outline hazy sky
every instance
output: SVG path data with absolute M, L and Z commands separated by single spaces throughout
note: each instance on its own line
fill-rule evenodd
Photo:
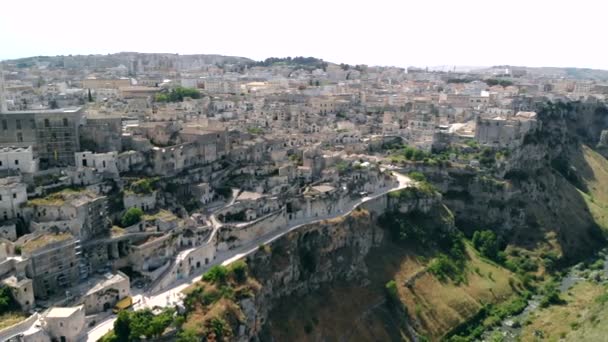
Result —
M 608 50 L 605 19 L 608 3 L 604 0 L 507 0 L 375 0 L 371 1 L 299 0 L 169 0 L 163 1 L 119 0 L 88 1 L 76 0 L 50 0 L 24 1 L 2 0 L 0 7 L 0 59 L 42 55 L 109 53 L 124 51 L 194 53 L 234 55 L 260 59 L 273 56 L 315 56 L 332 62 L 356 64 L 408 66 L 465 65 L 485 66 L 501 64 L 536 66 L 570 66 L 608 69 Z

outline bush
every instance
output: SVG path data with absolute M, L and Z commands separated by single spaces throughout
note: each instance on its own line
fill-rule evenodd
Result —
M 14 299 L 11 290 L 6 286 L 2 285 L 1 287 L 0 285 L 0 314 L 3 314 L 8 312 L 17 310 L 19 309 L 19 305 L 18 304 Z
M 242 283 L 247 279 L 247 264 L 242 260 L 238 260 L 230 265 L 229 268 L 230 272 L 234 277 L 237 282 Z
M 232 336 L 232 331 L 228 323 L 223 319 L 218 317 L 214 317 L 206 323 L 206 334 L 214 333 L 217 341 L 221 341 L 227 338 L 226 340 L 231 340 L 228 338 Z
M 202 280 L 207 281 L 213 283 L 224 283 L 228 274 L 228 270 L 225 266 L 219 265 L 215 265 L 217 266 L 214 266 L 202 276 Z
M 494 260 L 498 260 L 499 246 L 498 241 L 495 233 L 489 230 L 482 231 L 475 231 L 472 241 L 475 248 L 484 256 L 490 259 Z
M 130 188 L 130 190 L 138 194 L 149 194 L 153 192 L 154 190 L 154 183 L 155 185 L 157 179 L 153 178 L 152 179 L 148 178 L 144 178 L 136 181 L 131 184 L 129 188 Z
M 554 283 L 548 283 L 543 290 L 543 298 L 539 302 L 540 307 L 545 308 L 551 305 L 562 304 L 565 302 L 560 296 L 559 288 L 558 290 Z
M 426 181 L 426 178 L 424 174 L 423 173 L 414 171 L 415 172 L 410 172 L 408 175 L 412 180 L 422 182 L 422 181 Z
M 385 286 L 387 301 L 391 303 L 395 303 L 399 301 L 397 286 L 395 280 L 390 280 L 392 281 L 387 282 Z
M 464 268 L 464 263 L 458 262 L 444 254 L 441 254 L 432 261 L 431 262 L 428 267 L 428 271 L 437 277 L 439 280 L 444 281 L 449 278 L 457 281 L 455 282 L 460 282 L 464 279 L 462 279 Z
M 183 102 L 184 98 L 189 97 L 193 99 L 197 99 L 201 97 L 200 93 L 197 89 L 181 87 L 177 87 L 173 89 L 168 93 L 162 93 L 156 94 L 155 99 L 156 102 Z
M 141 217 L 142 217 L 144 213 L 143 212 L 140 208 L 134 207 L 129 209 L 128 209 L 124 214 L 121 219 L 121 225 L 124 227 L 128 227 L 133 225 L 141 221 Z

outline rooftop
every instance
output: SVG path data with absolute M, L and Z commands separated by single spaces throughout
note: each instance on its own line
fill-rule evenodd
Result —
M 68 114 L 77 113 L 81 111 L 83 107 L 68 107 L 70 108 L 50 109 L 25 110 L 19 111 L 8 111 L 0 114 L 8 115 L 15 114 Z
M 96 277 L 91 280 L 96 284 L 89 289 L 86 293 L 88 295 L 94 293 L 112 286 L 113 285 L 121 282 L 128 278 L 124 275 L 120 273 L 112 274 L 113 273 L 108 273 L 100 277 Z
M 66 201 L 70 201 L 75 200 L 74 204 L 77 206 L 87 202 L 97 196 L 88 190 L 84 190 L 64 189 L 62 191 L 50 194 L 45 197 L 32 199 L 28 201 L 28 204 L 34 206 L 60 206 L 64 205 Z
M 51 308 L 46 317 L 53 318 L 67 318 L 71 316 L 75 313 L 82 309 L 82 306 L 78 306 L 74 307 L 55 307 Z
M 53 243 L 68 240 L 72 238 L 72 235 L 68 233 L 62 233 L 58 234 L 48 234 L 40 235 L 29 240 L 25 242 L 22 246 L 22 251 L 27 252 L 33 252 Z

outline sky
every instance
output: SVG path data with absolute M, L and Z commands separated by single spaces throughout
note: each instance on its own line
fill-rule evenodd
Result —
M 101 1 L 63 0 L 3 1 L 0 7 L 0 60 L 40 55 L 104 54 L 124 51 L 217 54 L 247 57 L 258 60 L 269 57 L 312 56 L 337 63 L 402 66 L 473 66 L 510 65 L 576 67 L 608 69 L 608 48 L 605 21 L 608 0 L 594 0 L 367 0 L 197 0 L 107 0 Z

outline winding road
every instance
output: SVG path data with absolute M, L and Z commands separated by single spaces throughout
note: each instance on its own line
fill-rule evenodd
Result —
M 134 310 L 157 307 L 164 307 L 174 305 L 181 301 L 181 293 L 185 288 L 199 280 L 200 276 L 208 269 L 218 264 L 227 265 L 248 255 L 256 251 L 260 245 L 268 244 L 277 239 L 303 226 L 316 223 L 330 219 L 347 216 L 360 205 L 385 195 L 390 192 L 406 188 L 412 185 L 413 181 L 408 177 L 393 171 L 393 175 L 397 180 L 397 184 L 387 187 L 378 190 L 374 193 L 356 200 L 346 206 L 348 209 L 339 213 L 332 214 L 321 217 L 293 221 L 283 228 L 274 231 L 249 242 L 242 246 L 230 250 L 218 252 L 215 259 L 211 262 L 201 272 L 176 282 L 169 288 L 155 294 L 146 292 L 132 295 L 135 303 Z M 117 315 L 112 315 L 90 329 L 86 335 L 85 341 L 93 342 L 96 341 L 112 329 Z

